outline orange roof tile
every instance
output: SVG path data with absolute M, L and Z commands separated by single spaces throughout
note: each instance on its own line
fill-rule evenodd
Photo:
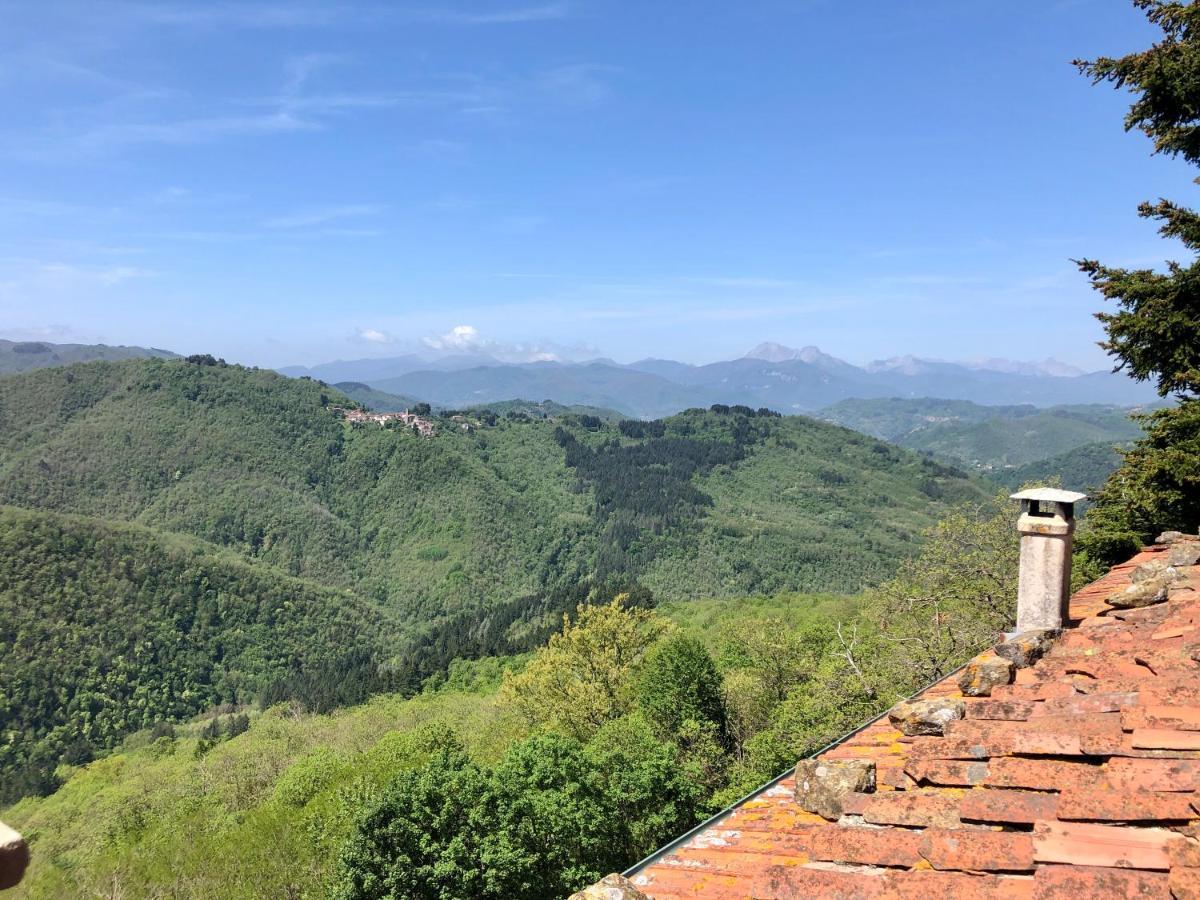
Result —
M 794 778 L 785 775 L 668 851 L 627 873 L 638 888 L 654 900 L 822 897 L 851 898 L 965 898 L 1200 897 L 1200 566 L 1184 567 L 1166 602 L 1135 609 L 1114 609 L 1105 599 L 1130 584 L 1137 566 L 1165 559 L 1168 547 L 1155 545 L 1072 596 L 1069 626 L 1040 660 L 985 697 L 963 697 L 952 675 L 920 696 L 962 699 L 966 716 L 947 725 L 943 736 L 904 737 L 885 716 L 820 755 L 825 760 L 873 760 L 876 764 L 876 791 L 847 796 L 842 817 L 834 823 L 801 809 L 794 799 Z

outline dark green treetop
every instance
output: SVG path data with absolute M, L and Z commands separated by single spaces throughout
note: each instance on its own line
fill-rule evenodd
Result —
M 1155 380 L 1160 394 L 1195 395 L 1200 392 L 1200 265 L 1194 260 L 1189 266 L 1169 261 L 1166 273 L 1147 269 L 1127 270 L 1107 266 L 1086 258 L 1079 265 L 1106 299 L 1118 301 L 1119 311 L 1098 313 L 1108 333 L 1102 347 L 1118 360 L 1118 369 L 1126 369 L 1137 380 Z M 1102 57 L 1093 61 L 1077 60 L 1076 65 L 1096 83 L 1107 82 L 1137 95 L 1125 119 L 1126 130 L 1141 129 L 1153 142 L 1157 153 L 1181 157 L 1193 164 L 1200 164 L 1200 3 L 1164 2 L 1160 0 L 1134 0 L 1134 5 L 1145 11 L 1150 21 L 1162 29 L 1163 39 L 1147 50 L 1118 58 Z M 1200 250 L 1200 214 L 1165 199 L 1140 204 L 1139 215 L 1161 222 L 1160 233 L 1165 237 L 1177 239 L 1193 254 Z
M 1109 478 L 1088 518 L 1089 528 L 1081 537 L 1081 547 L 1096 560 L 1112 563 L 1121 560 L 1159 529 L 1195 530 L 1200 517 L 1200 373 L 1200 213 L 1165 199 L 1140 204 L 1139 215 L 1159 221 L 1162 236 L 1179 240 L 1192 255 L 1191 263 L 1167 262 L 1165 271 L 1114 268 L 1086 258 L 1078 263 L 1098 291 L 1117 304 L 1117 311 L 1097 314 L 1108 335 L 1101 345 L 1134 379 L 1155 382 L 1161 396 L 1176 395 L 1180 405 L 1144 417 L 1147 436 L 1126 453 L 1122 466 Z M 1132 0 L 1162 32 L 1162 39 L 1147 50 L 1117 58 L 1104 57 L 1075 63 L 1095 83 L 1107 82 L 1136 96 L 1125 119 L 1126 130 L 1139 129 L 1154 142 L 1155 151 L 1200 165 L 1200 3 Z

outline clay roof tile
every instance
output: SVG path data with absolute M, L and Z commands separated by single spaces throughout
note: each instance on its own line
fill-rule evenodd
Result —
M 1044 657 L 986 697 L 967 697 L 965 718 L 949 723 L 943 736 L 902 737 L 885 717 L 821 754 L 822 759 L 868 759 L 876 763 L 876 792 L 848 796 L 842 820 L 831 823 L 799 808 L 793 798 L 793 781 L 785 775 L 689 837 L 626 873 L 654 900 L 819 897 L 867 898 L 992 897 L 1064 898 L 1200 896 L 1200 628 L 1200 567 L 1180 567 L 1182 580 L 1164 603 L 1125 611 L 1110 607 L 1105 600 L 1130 584 L 1133 571 L 1171 549 L 1162 544 L 1148 549 L 1072 596 L 1069 627 Z M 956 674 L 923 692 L 917 699 L 958 696 Z

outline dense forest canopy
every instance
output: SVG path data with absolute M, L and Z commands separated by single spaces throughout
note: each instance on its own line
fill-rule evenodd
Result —
M 958 506 L 898 576 L 863 596 L 803 595 L 676 601 L 651 611 L 627 595 L 574 609 L 548 643 L 531 654 L 453 663 L 411 700 L 392 693 L 334 713 L 316 714 L 290 703 L 244 715 L 217 709 L 182 725 L 145 727 L 108 758 L 62 770 L 67 782 L 48 799 L 27 798 L 4 811 L 4 818 L 36 836 L 34 869 L 17 896 L 91 894 L 118 884 L 129 896 L 152 896 L 165 890 L 186 896 L 559 897 L 631 863 L 938 674 L 1011 625 L 1016 535 L 1007 501 Z M 983 594 L 1000 601 L 980 609 Z
M 950 503 L 983 496 L 979 485 L 955 470 L 835 426 L 738 406 L 695 410 L 659 422 L 621 421 L 550 407 L 442 418 L 430 439 L 394 427 L 350 424 L 337 409 L 352 402 L 330 386 L 197 358 L 88 363 L 0 379 L 0 530 L 9 552 L 0 556 L 0 594 L 5 606 L 5 701 L 11 739 L 0 756 L 6 796 L 52 788 L 58 761 L 89 759 L 140 728 L 187 718 L 212 705 L 296 701 L 313 710 L 330 709 L 384 689 L 412 692 L 455 659 L 524 652 L 539 646 L 577 605 L 627 594 L 635 604 L 825 587 L 852 593 L 918 550 L 921 534 Z

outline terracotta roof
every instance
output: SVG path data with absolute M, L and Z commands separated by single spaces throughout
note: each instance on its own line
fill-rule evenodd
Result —
M 818 757 L 824 760 L 871 760 L 876 766 L 876 791 L 848 794 L 841 817 L 834 822 L 804 811 L 794 799 L 794 778 L 789 774 L 743 802 L 669 852 L 626 874 L 650 898 L 905 898 L 1200 897 L 1200 611 L 1200 566 L 1183 567 L 1167 601 L 1137 609 L 1113 609 L 1104 600 L 1129 585 L 1138 565 L 1163 562 L 1170 548 L 1156 545 L 1071 597 L 1069 626 L 1037 663 L 1017 670 L 1013 683 L 994 687 L 989 697 L 962 697 L 954 675 L 923 692 L 922 698 L 962 698 L 965 716 L 946 725 L 944 736 L 905 737 L 884 717 Z

